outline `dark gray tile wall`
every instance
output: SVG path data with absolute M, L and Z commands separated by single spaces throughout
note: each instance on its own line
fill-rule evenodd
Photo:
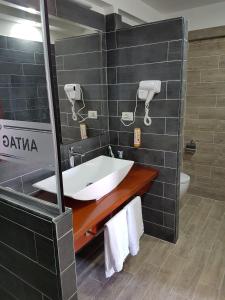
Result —
M 108 131 L 108 120 L 107 97 L 107 81 L 106 60 L 106 53 L 104 49 L 105 43 L 105 35 L 98 33 L 60 40 L 55 42 L 57 69 L 57 74 L 59 98 L 59 104 L 61 120 L 62 137 L 65 142 L 80 140 L 80 122 L 72 120 L 71 105 L 67 98 L 64 89 L 64 85 L 68 83 L 79 83 L 83 91 L 84 99 L 86 106 L 81 115 L 86 118 L 88 110 L 96 110 L 98 114 L 98 119 L 87 119 L 85 123 L 88 129 L 87 132 L 89 137 L 97 136 L 107 131 Z M 83 106 L 82 101 L 76 101 L 75 105 L 77 110 Z
M 37 191 L 38 190 L 31 185 L 34 184 L 34 183 L 44 179 L 54 174 L 54 172 L 50 170 L 44 169 L 40 169 L 39 165 L 31 164 L 18 164 L 13 162 L 7 161 L 0 161 L 0 186 L 7 188 L 9 188 L 22 193 L 31 195 Z
M 68 1 L 55 0 L 56 11 L 56 15 L 61 18 L 65 18 L 66 19 L 80 24 L 86 26 L 98 29 L 99 30 L 104 30 L 105 24 L 105 16 L 88 8 L 83 7 L 83 6 L 78 3 L 73 2 L 66 0 Z M 49 1 L 51 5 L 52 0 L 49 0 Z
M 107 33 L 107 40 L 108 84 L 109 118 L 110 141 L 115 153 L 119 150 L 124 150 L 124 158 L 133 160 L 137 163 L 153 167 L 161 172 L 149 191 L 142 199 L 145 230 L 146 233 L 175 243 L 177 239 L 179 192 L 180 152 L 182 113 L 182 101 L 184 53 L 184 41 L 186 28 L 183 18 L 178 18 L 149 24 L 145 24 L 126 29 L 116 30 Z M 160 94 L 156 95 L 150 105 L 150 114 L 153 124 L 149 127 L 145 126 L 143 121 L 144 111 L 144 102 L 138 100 L 138 105 L 135 124 L 126 128 L 120 121 L 122 111 L 134 111 L 136 92 L 140 80 L 162 80 L 162 90 Z M 135 126 L 142 129 L 142 141 L 141 148 L 136 150 L 133 146 Z
M 0 298 L 5 300 L 7 299 L 30 300 L 41 300 L 45 299 L 54 300 L 63 300 L 76 299 L 76 286 L 75 263 L 73 244 L 72 221 L 72 215 L 71 210 L 67 210 L 66 213 L 57 217 L 39 211 L 28 209 L 22 199 L 20 204 L 12 202 L 13 200 L 6 200 L 5 196 L 1 194 L 0 201 Z
M 44 65 L 43 48 L 42 43 L 22 40 L 0 36 L 0 62 L 1 68 L 0 73 L 0 105 L 1 117 L 6 119 L 45 122 L 49 122 L 48 103 Z M 103 67 L 105 63 L 102 48 L 105 47 L 105 38 L 98 34 L 82 37 L 78 41 L 73 39 L 68 39 L 66 43 L 57 43 L 57 50 L 57 68 L 59 68 L 65 57 L 65 66 L 69 69 L 75 69 L 84 81 L 88 78 L 94 82 L 95 76 L 92 71 L 96 71 L 99 75 L 98 84 L 89 83 L 82 86 L 84 92 L 87 109 L 97 110 L 99 116 L 98 120 L 88 120 L 89 130 L 88 135 L 97 137 L 84 142 L 81 150 L 88 153 L 87 157 L 92 158 L 99 153 L 107 153 L 106 145 L 108 140 L 107 133 L 103 134 L 108 128 L 108 114 L 107 95 L 106 72 Z M 40 166 L 30 165 L 19 165 L 14 163 L 1 161 L 0 164 L 0 185 L 4 187 L 8 187 L 20 192 L 31 194 L 36 191 L 32 184 L 53 174 L 51 171 L 40 169 Z M 80 130 L 74 126 L 71 116 L 71 111 L 69 102 L 65 97 L 63 86 L 59 84 L 60 109 L 64 112 L 61 113 L 62 135 L 64 139 L 68 142 L 74 141 L 74 135 L 80 134 Z M 65 146 L 63 157 L 63 168 L 68 169 L 68 147 Z M 79 74 L 79 69 L 88 67 L 83 74 Z M 56 66 L 55 56 L 52 54 L 53 65 Z M 89 65 L 95 69 L 89 71 Z M 57 79 L 55 79 L 55 88 L 57 85 Z M 56 88 L 56 95 L 58 95 L 58 89 Z M 76 160 L 81 162 L 79 156 Z M 52 50 L 54 55 L 54 48 L 52 45 Z M 91 72 L 91 76 L 85 76 Z M 70 66 L 71 61 L 75 64 Z M 89 53 L 85 54 L 87 52 L 91 52 L 89 58 Z M 79 143 L 76 147 L 81 147 Z M 74 57 L 78 56 L 76 61 Z M 72 77 L 69 77 L 69 83 Z
M 109 136 L 108 133 L 95 137 L 89 138 L 88 139 L 77 142 L 70 143 L 62 145 L 61 148 L 61 154 L 62 166 L 63 170 L 66 170 L 70 168 L 69 161 L 69 151 L 70 147 L 73 147 L 75 152 L 81 153 L 83 155 L 77 155 L 75 158 L 75 165 L 78 165 L 89 160 L 101 155 L 108 155 Z
M 0 110 L 1 118 L 21 121 L 44 122 L 49 122 L 49 114 L 47 94 L 42 92 L 46 85 L 46 79 L 45 74 L 42 43 L 13 38 L 9 37 L 1 36 L 0 53 Z
M 49 123 L 49 108 L 46 87 L 46 80 L 44 64 L 43 48 L 43 44 L 39 42 L 30 41 L 3 36 L 0 36 L 0 118 L 12 120 Z M 9 187 L 17 191 L 30 194 L 36 190 L 31 186 L 35 182 L 50 176 L 53 172 L 41 169 L 36 165 L 24 165 L 0 161 L 0 186 Z M 54 48 L 52 45 L 52 57 L 54 68 L 55 68 Z M 57 88 L 57 83 L 55 80 L 55 85 Z
M 75 158 L 76 165 L 101 155 L 108 155 L 108 149 L 109 140 L 108 129 L 109 122 L 108 113 L 108 94 L 107 79 L 106 56 L 106 42 L 104 34 L 97 33 L 84 36 L 76 37 L 63 40 L 57 41 L 55 45 L 56 53 L 58 89 L 61 123 L 62 138 L 64 143 L 61 148 L 61 153 L 63 168 L 64 171 L 69 168 L 69 148 L 72 146 L 76 152 L 84 154 Z M 86 105 L 84 117 L 87 117 L 87 110 L 97 110 L 98 114 L 98 119 L 87 119 L 85 122 L 87 126 L 88 139 L 80 141 L 80 130 L 79 123 L 72 120 L 71 105 L 68 100 L 64 91 L 64 84 L 69 83 L 77 83 L 81 84 L 84 96 L 84 100 Z M 79 100 L 76 107 L 80 107 L 81 103 Z

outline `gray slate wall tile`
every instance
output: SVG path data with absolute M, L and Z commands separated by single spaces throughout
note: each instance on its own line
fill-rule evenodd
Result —
M 178 135 L 179 133 L 179 129 L 181 126 L 181 122 L 180 124 L 181 120 L 178 118 L 166 118 L 166 134 L 173 135 Z
M 95 68 L 102 68 L 103 64 L 103 55 L 102 51 L 97 51 L 99 52 L 94 52 L 79 54 L 74 55 L 74 54 L 64 56 L 64 70 L 86 69 Z
M 10 49 L 24 51 L 32 52 L 36 52 L 43 53 L 43 44 L 39 42 L 31 41 L 20 39 L 15 38 L 7 37 L 7 48 Z
M 117 69 L 115 68 L 108 68 L 107 71 L 107 80 L 108 84 L 116 84 L 117 82 Z
M 153 181 L 151 187 L 149 191 L 149 194 L 157 195 L 159 196 L 163 196 L 164 190 L 164 184 L 161 182 L 157 181 Z
M 110 117 L 109 118 L 110 129 L 114 131 L 120 131 L 133 132 L 134 128 L 137 127 L 142 129 L 142 133 L 147 133 L 164 134 L 165 132 L 165 118 L 154 118 L 152 121 L 152 125 L 149 127 L 144 125 L 143 118 L 137 117 L 136 120 L 135 124 L 134 124 L 129 127 L 124 126 L 120 121 L 121 117 L 112 117 L 114 116 Z M 142 140 L 144 141 L 145 143 L 148 138 Z
M 71 78 L 73 78 L 73 81 L 82 84 L 102 84 L 106 83 L 105 73 L 105 69 L 91 69 L 87 70 L 58 71 L 57 74 L 58 83 L 61 85 L 64 85 L 71 81 Z
M 0 61 L 5 62 L 22 63 L 34 63 L 34 53 L 28 52 L 24 52 L 16 51 L 8 49 L 0 49 Z
M 7 74 L 5 75 L 10 74 L 10 75 L 13 74 L 21 74 L 22 76 L 22 65 L 18 64 L 2 62 L 0 62 L 0 74 Z
M 169 49 L 168 56 L 168 60 L 181 60 L 183 57 L 183 40 L 179 40 L 181 41 L 173 41 L 169 42 Z
M 163 216 L 163 225 L 166 227 L 174 229 L 175 225 L 175 216 L 172 214 L 164 213 Z
M 151 209 L 144 207 L 142 207 L 143 219 L 145 221 L 146 221 L 157 224 L 162 225 L 163 225 L 163 212 L 156 210 Z
M 105 38 L 106 38 L 106 42 L 107 50 L 114 49 L 116 48 L 116 32 L 107 32 Z
M 157 169 L 158 169 L 160 173 L 158 177 L 158 180 L 163 182 L 166 183 L 177 184 L 177 169 L 173 169 L 165 167 L 157 167 Z
M 57 239 L 60 239 L 63 235 L 71 230 L 72 226 L 72 212 L 70 211 L 68 211 L 64 216 L 55 220 L 56 228 L 56 233 Z
M 76 283 L 74 279 L 74 282 L 71 282 L 71 278 L 76 278 L 75 263 L 74 263 L 63 273 L 61 277 L 62 285 L 62 295 L 63 299 L 68 299 L 73 296 L 76 292 Z
M 107 58 L 108 63 L 108 67 L 118 66 L 133 65 L 135 60 L 135 64 L 142 64 L 149 63 L 166 61 L 167 59 L 168 43 L 161 43 L 157 44 L 142 46 L 127 48 L 108 51 L 108 60 Z
M 109 133 L 110 137 L 110 144 L 114 145 L 118 145 L 119 137 L 118 138 L 119 133 L 115 131 L 111 131 L 110 129 Z
M 142 197 L 142 204 L 145 208 L 146 207 L 157 210 L 162 211 L 163 211 L 163 197 L 154 195 L 146 194 Z
M 39 96 L 37 92 L 39 86 L 46 84 L 43 54 L 43 45 L 39 42 L 25 41 L 25 40 L 8 37 L 0 37 L 1 41 L 5 41 L 4 49 L 0 47 L 0 61 L 1 69 L 0 73 L 4 74 L 6 75 L 0 75 L 0 87 L 8 86 L 8 94 L 4 94 L 4 101 L 9 103 L 12 102 L 6 111 L 4 104 L 4 114 L 3 118 L 16 120 L 20 121 L 45 122 L 45 123 L 49 122 L 48 102 L 47 98 L 38 100 Z M 30 105 L 35 99 L 38 105 Z M 26 103 L 25 99 L 34 100 Z M 13 101 L 18 99 L 22 99 L 19 101 Z M 33 108 L 39 108 L 34 111 Z M 6 79 L 3 81 L 3 76 Z
M 36 263 L 30 260 L 24 256 L 19 254 L 15 251 L 0 242 L 0 264 L 6 268 L 13 273 L 16 274 L 23 280 L 30 283 L 33 287 L 44 292 L 48 296 L 53 298 L 57 298 L 58 292 L 58 288 L 56 278 L 56 276 L 51 273 L 44 268 L 42 268 Z
M 172 61 L 174 62 L 159 63 L 155 63 L 148 65 L 137 65 L 126 67 L 118 67 L 117 72 L 117 82 L 120 83 L 127 83 L 138 82 L 144 80 L 159 80 L 163 81 L 172 80 L 180 80 L 181 78 L 181 62 L 177 61 Z
M 177 186 L 177 169 L 174 163 L 175 157 L 170 157 L 163 152 L 166 151 L 175 151 L 177 156 L 178 146 L 179 142 L 177 136 L 170 136 L 171 132 L 177 132 L 177 128 L 169 126 L 166 122 L 171 117 L 179 117 L 179 103 L 176 101 L 167 104 L 166 101 L 157 101 L 161 99 L 180 99 L 179 95 L 170 82 L 177 79 L 180 84 L 180 74 L 179 72 L 182 62 L 175 62 L 165 63 L 164 66 L 152 63 L 160 59 L 164 60 L 165 53 L 160 49 L 157 53 L 152 50 L 158 47 L 152 45 L 147 48 L 152 55 L 149 58 L 144 51 L 142 57 L 138 57 L 134 48 L 131 52 L 133 57 L 128 57 L 126 63 L 132 66 L 126 69 L 119 68 L 116 75 L 115 69 L 111 69 L 111 74 L 108 72 L 109 83 L 117 83 L 117 81 L 123 84 L 116 86 L 117 91 L 112 84 L 109 88 L 109 98 L 113 100 L 119 100 L 119 116 L 124 109 L 132 109 L 130 102 L 135 101 L 135 96 L 137 88 L 137 81 L 151 79 L 159 79 L 163 80 L 162 92 L 151 102 L 151 110 L 153 121 L 151 128 L 144 126 L 143 122 L 143 118 L 137 118 L 136 126 L 142 128 L 142 147 L 146 149 L 138 149 L 128 148 L 133 145 L 133 131 L 134 127 L 128 128 L 121 127 L 119 117 L 115 118 L 111 118 L 110 126 L 111 132 L 110 137 L 110 141 L 120 145 L 113 150 L 117 150 L 120 146 L 124 151 L 125 157 L 133 159 L 138 163 L 155 166 L 161 172 L 157 183 L 155 183 L 147 196 L 149 200 L 144 199 L 145 203 L 150 202 L 143 210 L 145 222 L 145 232 L 169 241 L 175 241 L 175 212 L 177 199 L 172 188 Z M 116 47 L 116 42 L 120 48 L 132 45 L 139 47 L 143 42 L 150 44 L 158 42 L 166 42 L 170 40 L 182 38 L 181 18 L 180 19 L 132 28 L 129 37 L 122 30 L 113 35 L 116 39 L 108 40 L 108 49 Z M 100 74 L 94 73 L 90 74 L 86 83 L 86 74 L 81 72 L 77 73 L 71 73 L 67 76 L 61 77 L 61 91 L 63 98 L 62 85 L 74 75 L 73 79 L 80 80 L 84 84 L 84 92 L 91 101 L 107 100 L 107 86 L 105 94 L 100 87 L 101 83 L 106 84 L 104 71 Z M 90 143 L 86 142 L 83 147 L 84 152 L 89 149 L 84 161 L 92 158 L 98 155 L 107 154 L 107 140 L 103 143 L 99 137 Z M 62 275 L 63 290 L 63 294 L 66 298 L 75 295 L 76 287 L 75 280 L 72 285 L 68 283 L 72 275 L 75 279 L 75 268 L 73 263 L 70 268 Z M 120 59 L 114 56 L 108 66 L 120 65 L 124 63 L 126 51 L 121 50 Z M 65 235 L 65 230 L 70 228 L 71 224 L 71 218 L 69 222 L 63 225 L 57 224 L 57 231 L 58 237 Z M 168 56 L 170 59 L 178 55 L 176 44 L 171 44 L 171 52 Z M 80 61 L 80 65 L 76 64 L 72 68 L 86 67 L 86 61 Z M 72 261 L 72 259 L 67 261 L 62 260 L 62 269 Z M 137 67 L 136 64 L 150 62 L 151 64 Z M 64 132 L 74 133 L 75 129 L 69 131 L 64 125 Z M 143 102 L 137 115 L 142 116 Z M 96 45 L 93 41 L 92 46 L 99 50 L 99 41 Z M 75 45 L 70 41 L 71 45 L 67 48 L 69 52 Z M 48 289 L 43 292 L 53 298 Z M 51 284 L 47 288 L 55 289 Z M 96 66 L 96 61 L 93 60 L 93 66 Z M 36 71 L 32 71 L 36 75 L 38 72 L 36 67 Z M 46 263 L 42 256 L 42 264 Z M 79 53 L 81 48 L 75 49 Z M 44 92 L 44 87 L 39 93 Z M 31 72 L 27 68 L 25 72 Z M 129 103 L 123 100 L 131 100 Z M 174 169 L 170 168 L 173 164 Z M 95 126 L 93 121 L 91 125 Z
M 1 199 L 0 204 L 0 215 L 6 213 L 8 219 L 0 216 L 0 230 L 2 229 L 0 240 L 0 277 L 1 287 L 6 293 L 2 294 L 0 290 L 0 296 L 4 295 L 4 300 L 7 299 L 5 295 L 12 295 L 13 299 L 34 300 L 52 299 L 53 300 L 63 299 L 67 300 L 71 297 L 76 294 L 76 278 L 73 241 L 69 242 L 66 235 L 67 229 L 72 234 L 72 222 L 68 223 L 67 215 L 69 215 L 71 220 L 71 212 L 67 211 L 59 216 L 55 215 L 47 216 L 46 211 L 43 215 L 40 209 L 38 213 L 32 210 L 36 206 L 34 202 L 32 209 L 25 207 L 23 199 L 18 199 L 22 202 L 14 204 L 12 198 L 9 203 L 8 200 Z M 71 267 L 63 272 L 59 270 L 62 265 L 63 253 L 67 262 L 73 266 L 73 273 Z M 48 233 L 45 223 L 51 224 L 52 232 L 50 239 Z M 58 240 L 56 232 L 60 232 L 62 236 L 61 243 Z M 69 254 L 72 254 L 72 259 L 68 261 Z M 28 214 L 33 219 L 27 219 Z M 60 226 L 65 223 L 70 226 Z M 6 206 L 11 208 L 5 211 Z M 62 252 L 63 246 L 66 251 Z M 40 222 L 41 218 L 42 224 Z
M 11 221 L 0 216 L 0 234 L 1 236 L 0 241 L 20 252 L 33 259 L 36 259 L 36 250 L 35 246 L 34 233 L 28 230 L 27 230 L 21 226 L 13 223 Z
M 1 299 L 10 300 L 15 300 L 15 298 L 7 291 L 0 287 L 0 297 Z
M 176 19 L 167 20 L 148 24 L 145 24 L 131 28 L 123 30 L 119 30 L 117 33 L 117 45 L 120 49 L 120 47 L 126 47 L 140 45 L 155 43 L 166 41 L 175 40 L 179 39 L 183 37 L 182 23 L 183 21 L 181 17 Z
M 0 36 L 0 48 L 6 48 L 7 46 L 7 38 L 4 36 Z
M 144 227 L 145 233 L 153 236 L 157 238 L 158 238 L 171 242 L 175 242 L 176 239 L 174 229 L 172 229 L 156 224 L 146 221 L 144 223 Z
M 126 100 L 130 100 L 135 101 L 136 99 L 136 95 L 139 84 L 137 83 L 125 83 L 121 84 L 118 84 L 108 85 L 108 99 L 111 100 L 122 100 L 120 101 Z M 158 100 L 162 100 L 166 99 L 166 87 L 167 83 L 166 82 L 162 82 L 161 87 L 161 92 L 158 94 L 156 94 L 153 101 Z M 139 103 L 140 105 L 140 101 L 139 99 Z
M 84 36 L 76 37 L 59 41 L 56 44 L 56 60 L 60 57 L 60 61 L 57 67 L 57 77 L 59 85 L 58 89 L 60 102 L 60 113 L 67 113 L 67 120 L 65 123 L 65 115 L 63 115 L 63 124 L 61 121 L 62 129 L 62 135 L 63 141 L 71 142 L 80 140 L 80 123 L 72 121 L 71 109 L 71 105 L 68 100 L 64 90 L 64 84 L 71 82 L 78 82 L 81 86 L 83 92 L 84 100 L 86 105 L 85 109 L 82 113 L 86 118 L 88 110 L 95 110 L 98 114 L 98 120 L 88 119 L 85 122 L 88 128 L 87 133 L 89 138 L 101 135 L 108 129 L 108 106 L 107 101 L 108 97 L 107 78 L 107 72 L 106 47 L 105 34 L 92 34 Z M 94 144 L 91 145 L 91 148 L 84 142 L 90 151 L 96 149 Z M 79 102 L 76 104 L 78 110 L 81 107 Z M 65 161 L 64 163 L 64 168 L 68 165 Z M 116 71 L 111 75 L 116 75 Z M 108 80 L 110 80 L 110 76 L 108 74 Z M 112 76 L 111 80 L 114 81 L 115 80 Z M 100 140 L 97 138 L 98 144 Z M 86 148 L 84 152 L 88 151 Z M 97 147 L 100 147 L 99 143 Z
M 177 195 L 177 189 L 176 185 L 168 184 L 164 184 L 164 197 L 175 200 Z
M 27 213 L 23 212 L 19 209 L 11 206 L 2 202 L 0 204 L 0 211 L 1 211 L 0 215 L 5 218 L 9 218 L 10 215 L 10 220 L 16 223 L 29 229 L 30 230 L 45 236 L 49 238 L 52 238 L 52 225 L 50 221 L 49 222 L 41 218 L 38 218 L 31 214 L 32 213 Z
M 60 271 L 62 272 L 71 265 L 74 261 L 74 252 L 70 250 L 73 249 L 74 245 L 73 238 L 73 231 L 71 230 L 61 238 L 58 241 L 58 247 L 59 263 Z
M 1 287 L 6 291 L 10 291 L 10 294 L 19 299 L 30 300 L 30 299 L 35 300 L 42 300 L 42 294 L 36 290 L 34 289 L 29 285 L 24 282 L 7 270 L 0 266 L 0 277 Z M 1 292 L 0 295 L 0 299 L 8 300 L 6 299 L 8 298 L 1 297 Z M 15 299 L 14 297 L 13 300 Z
M 2 183 L 1 182 L 1 186 L 12 189 L 15 191 L 23 193 L 22 178 L 20 177 L 17 178 L 6 181 Z
M 29 64 L 25 64 L 24 63 L 23 68 L 24 75 L 40 75 L 40 76 L 44 74 L 45 74 L 45 69 L 44 65 L 35 65 Z
M 130 160 L 132 160 L 138 163 L 156 166 L 163 166 L 164 164 L 164 155 L 163 151 L 157 151 L 145 149 L 137 149 L 133 148 L 121 147 L 124 153 L 124 158 Z M 119 144 L 122 146 L 122 143 Z M 114 149 L 116 149 L 115 146 Z
M 118 101 L 109 101 L 108 104 L 109 109 L 111 117 L 112 116 L 118 116 Z M 119 115 L 121 115 L 120 113 Z
M 84 95 L 84 99 L 87 100 L 107 100 L 107 85 L 103 85 L 95 84 L 87 85 L 83 84 L 82 87 Z M 63 86 L 59 86 L 59 96 L 60 100 L 67 100 Z
M 49 270 L 55 273 L 57 272 L 56 265 L 56 254 L 53 240 L 48 239 L 43 236 L 36 234 L 35 233 L 35 237 L 37 256 L 37 260 L 39 263 L 41 265 L 45 267 Z
M 152 117 L 168 117 L 166 118 L 173 117 L 178 117 L 179 113 L 180 105 L 180 100 L 175 100 L 171 101 L 165 100 L 159 100 L 157 101 L 151 101 L 149 107 L 149 116 Z M 121 117 L 123 111 L 124 112 L 129 111 L 129 112 L 133 112 L 135 107 L 135 101 L 119 101 L 118 106 L 118 113 Z M 144 117 L 145 113 L 145 101 L 139 101 L 137 107 L 136 116 L 140 116 Z
M 56 56 L 61 55 L 73 54 L 78 53 L 92 52 L 97 51 L 101 51 L 102 46 L 100 40 L 100 35 L 98 34 L 91 34 L 84 36 L 65 39 L 64 38 L 63 42 L 60 41 L 56 42 L 55 46 L 56 52 Z
M 177 159 L 178 161 L 177 153 L 175 152 L 165 152 L 165 166 L 168 167 L 173 168 L 177 168 Z
M 179 99 L 181 98 L 181 94 L 182 84 L 180 81 L 169 81 L 167 84 L 167 99 Z

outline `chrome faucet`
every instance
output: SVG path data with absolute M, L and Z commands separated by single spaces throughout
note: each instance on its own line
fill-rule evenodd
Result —
M 80 156 L 81 158 L 85 156 L 86 155 L 79 152 L 74 151 L 74 147 L 70 147 L 69 150 L 69 155 L 70 167 L 74 167 L 75 165 L 75 158 L 76 156 Z
M 73 156 L 77 156 L 77 155 L 82 157 L 86 155 L 85 154 L 75 151 L 74 152 L 74 147 L 70 147 L 69 150 L 70 155 Z

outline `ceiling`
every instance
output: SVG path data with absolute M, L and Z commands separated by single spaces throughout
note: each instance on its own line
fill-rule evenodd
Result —
M 170 13 L 183 10 L 190 9 L 207 5 L 219 3 L 224 2 L 225 4 L 225 0 L 140 0 L 143 2 L 147 4 L 153 8 L 157 10 L 161 13 Z

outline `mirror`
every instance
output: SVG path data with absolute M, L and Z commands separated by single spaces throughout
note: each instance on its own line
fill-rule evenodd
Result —
M 15 7 L 11 7 L 9 3 L 4 2 L 4 4 L 0 4 L 0 58 L 1 64 L 0 87 L 0 118 L 4 119 L 20 121 L 50 123 L 47 95 L 45 91 L 46 85 L 46 80 L 44 64 L 42 37 L 40 14 L 36 11 L 28 12 Z
M 62 142 L 65 144 L 101 135 L 107 130 L 108 122 L 107 88 L 106 83 L 106 74 L 105 65 L 106 61 L 105 46 L 105 37 L 102 32 L 89 28 L 84 27 L 79 24 L 63 19 L 50 16 L 50 22 L 51 38 L 53 53 L 53 67 L 55 67 L 55 75 L 56 97 L 59 102 L 59 108 Z
M 77 23 L 64 19 L 49 15 L 52 55 L 52 62 L 54 77 L 55 95 L 55 99 L 58 109 L 58 130 L 61 130 L 62 142 L 66 144 L 103 134 L 107 130 L 108 124 L 108 111 L 106 77 L 105 64 L 106 60 L 105 47 L 105 37 L 103 33 L 92 28 L 83 26 Z M 0 114 L 2 119 L 48 123 L 50 122 L 47 94 L 42 38 L 40 14 L 36 11 L 30 9 L 22 10 L 15 6 L 11 6 L 9 3 L 3 2 L 0 6 L 1 10 L 0 23 L 0 38 L 1 48 L 0 55 L 2 61 L 15 63 L 14 67 L 19 69 L 14 70 L 10 76 L 1 76 L 1 88 L 10 83 L 6 82 L 6 77 L 16 87 L 10 92 L 14 93 L 11 98 L 7 98 L 6 95 L 1 95 L 0 104 Z M 65 84 L 76 84 L 79 90 L 79 100 L 69 99 L 67 94 L 64 89 Z M 5 38 L 7 35 L 8 49 L 4 49 Z M 74 111 L 77 118 L 73 118 L 72 107 L 74 107 Z M 5 89 L 0 89 L 1 93 L 7 93 Z M 14 50 L 20 51 L 16 57 Z M 19 72 L 21 67 L 21 75 Z
M 46 78 L 44 62 L 44 54 L 42 34 L 42 27 L 40 13 L 34 9 L 28 9 L 12 5 L 11 3 L 1 1 L 0 6 L 0 107 L 0 186 L 12 190 L 36 197 L 37 189 L 32 185 L 37 181 L 55 174 L 54 148 L 53 141 L 52 126 L 50 121 L 49 104 L 46 89 Z M 39 4 L 37 0 L 37 9 L 39 9 Z

